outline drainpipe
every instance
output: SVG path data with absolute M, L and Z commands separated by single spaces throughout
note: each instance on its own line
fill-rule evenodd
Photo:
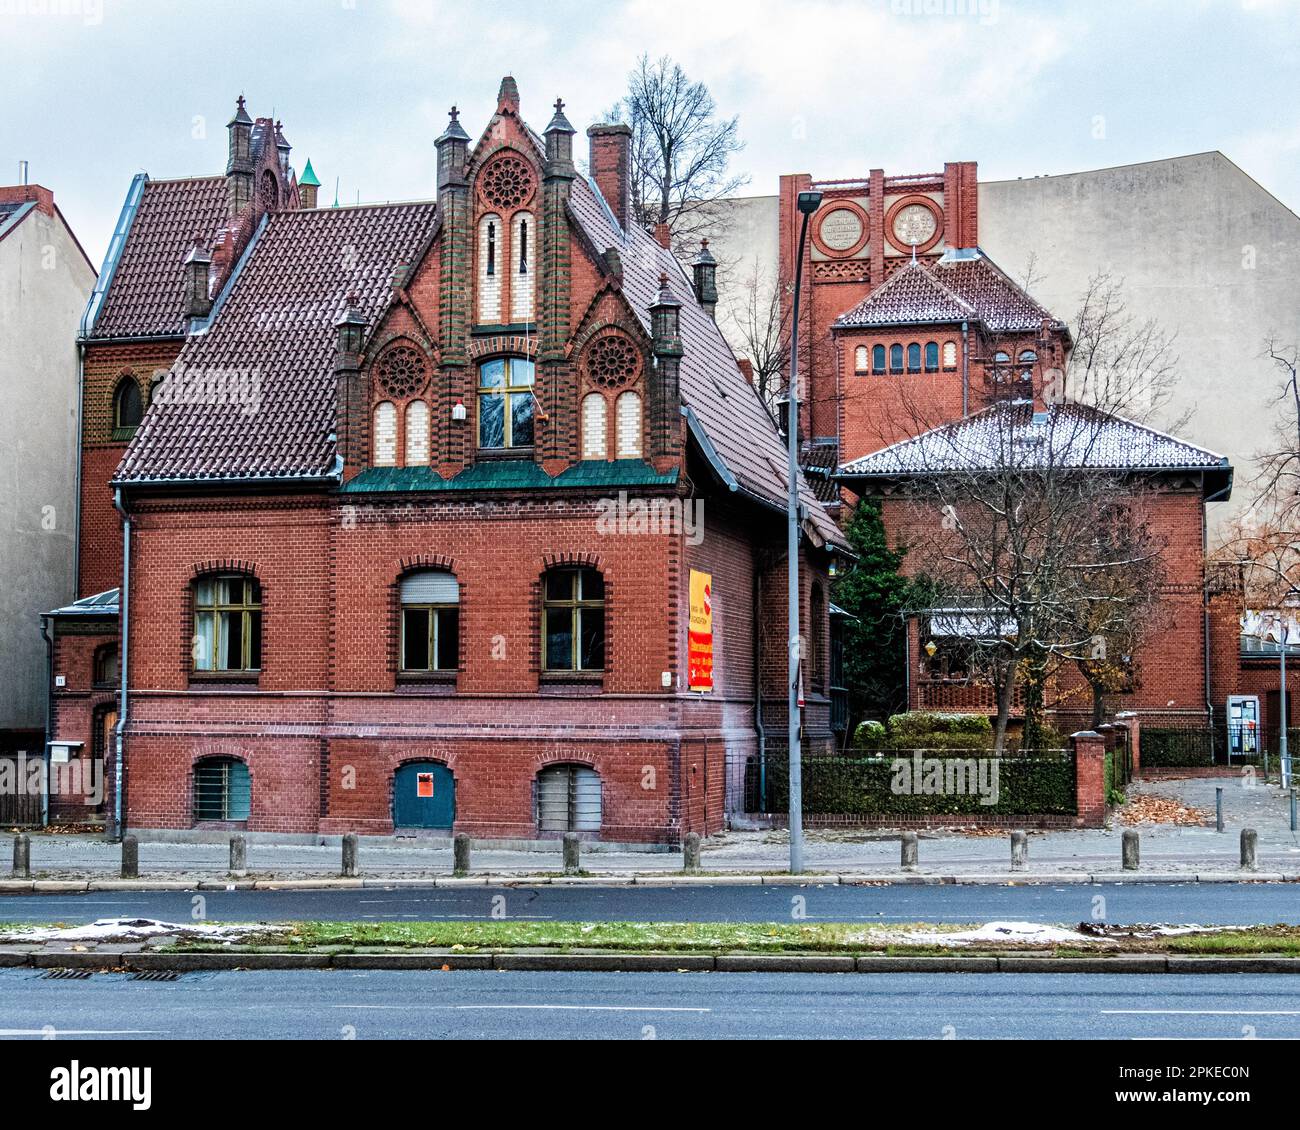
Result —
M 962 321 L 962 413 L 964 419 L 969 413 L 969 321 Z
M 753 652 L 755 708 L 755 723 L 758 739 L 759 767 L 759 799 L 762 806 L 766 808 L 766 735 L 762 716 L 761 628 L 761 567 L 755 562 L 753 581 Z
M 121 488 L 114 488 L 114 505 L 123 518 L 123 569 L 119 600 L 120 645 L 119 650 L 120 683 L 119 700 L 119 715 L 115 731 L 115 756 L 116 762 L 114 800 L 114 840 L 120 842 L 124 834 L 125 731 L 128 719 L 129 625 L 129 606 L 132 522 L 124 502 Z
M 43 752 L 44 774 L 44 787 L 41 794 L 41 827 L 48 827 L 49 815 L 50 747 L 52 736 L 52 689 L 53 667 L 53 640 L 49 633 L 49 620 L 43 614 L 40 618 L 41 624 L 41 633 L 46 643 L 46 678 L 44 744 Z

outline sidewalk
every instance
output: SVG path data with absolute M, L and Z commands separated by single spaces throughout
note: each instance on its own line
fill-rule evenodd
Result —
M 1289 830 L 1288 798 L 1275 785 L 1246 788 L 1234 779 L 1189 779 L 1134 783 L 1130 793 L 1167 796 L 1207 812 L 1209 826 L 1141 825 L 1141 871 L 1121 872 L 1121 836 L 1126 827 L 1117 816 L 1108 829 L 1029 831 L 1029 870 L 1012 874 L 1007 833 L 921 830 L 918 868 L 911 876 L 900 870 L 898 833 L 887 830 L 814 830 L 806 834 L 805 871 L 852 881 L 1033 881 L 1037 879 L 1183 879 L 1300 879 L 1300 838 Z M 702 876 L 688 881 L 717 883 L 719 875 L 750 882 L 779 877 L 788 867 L 788 834 L 783 830 L 723 833 L 703 843 Z M 113 880 L 120 874 L 120 846 L 86 836 L 33 834 L 31 845 L 32 879 L 77 882 Z M 448 880 L 453 871 L 450 841 L 363 838 L 358 852 L 363 880 Z M 143 842 L 139 846 L 140 880 L 168 880 L 190 886 L 222 880 L 228 869 L 227 843 Z M 253 836 L 248 841 L 248 874 L 239 884 L 339 876 L 341 854 L 336 840 L 315 846 L 260 842 Z M 485 882 L 484 876 L 534 876 L 541 880 L 562 870 L 559 842 L 552 851 L 474 849 L 471 860 L 471 877 L 457 882 Z M 582 868 L 587 875 L 629 881 L 635 877 L 682 874 L 680 853 L 583 851 Z M 1258 873 L 1239 871 L 1239 834 L 1247 826 L 1258 832 Z M 0 889 L 9 889 L 12 835 L 0 835 Z M 1215 785 L 1224 787 L 1225 833 L 1213 828 Z

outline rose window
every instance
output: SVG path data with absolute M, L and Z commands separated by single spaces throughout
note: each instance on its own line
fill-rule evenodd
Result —
M 641 361 L 639 352 L 632 342 L 620 336 L 606 336 L 593 343 L 588 352 L 586 361 L 587 375 L 594 384 L 604 388 L 617 388 L 635 379 L 640 370 Z
M 379 367 L 379 383 L 386 396 L 399 399 L 418 393 L 424 385 L 427 375 L 424 359 L 417 349 L 409 346 L 397 346 L 387 351 L 381 359 Z

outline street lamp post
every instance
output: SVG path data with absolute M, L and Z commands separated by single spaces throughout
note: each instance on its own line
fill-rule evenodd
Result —
M 823 195 L 813 190 L 798 193 L 797 206 L 802 217 L 799 240 L 792 308 L 790 372 L 787 390 L 788 404 L 787 444 L 788 449 L 787 549 L 788 597 L 788 787 L 789 801 L 790 873 L 799 874 L 803 869 L 802 796 L 800 737 L 801 732 L 800 677 L 801 654 L 799 600 L 799 545 L 800 541 L 798 451 L 798 389 L 797 384 L 799 313 L 806 236 L 810 218 L 820 205 Z

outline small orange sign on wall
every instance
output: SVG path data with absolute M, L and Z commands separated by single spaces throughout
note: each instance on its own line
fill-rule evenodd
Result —
M 713 690 L 713 605 L 711 575 L 691 569 L 689 593 L 688 668 L 688 686 L 691 691 L 708 692 Z
M 430 798 L 434 796 L 434 774 L 430 772 L 422 772 L 417 774 L 417 796 L 423 798 Z

